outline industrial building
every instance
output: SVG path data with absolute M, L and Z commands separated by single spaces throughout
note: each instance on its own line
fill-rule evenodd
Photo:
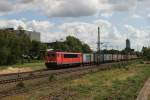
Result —
M 129 39 L 126 39 L 126 46 L 125 51 L 129 53 L 133 53 L 134 51 L 135 50 L 131 48 L 131 44 Z
M 31 40 L 38 41 L 40 42 L 41 40 L 41 36 L 40 32 L 32 31 L 25 31 L 25 33 L 29 36 Z
M 126 49 L 128 50 L 132 49 L 131 48 L 130 40 L 128 38 L 126 41 Z

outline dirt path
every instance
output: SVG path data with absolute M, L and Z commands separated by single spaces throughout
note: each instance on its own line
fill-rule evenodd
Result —
M 149 99 L 150 91 L 150 78 L 149 78 L 144 85 L 144 86 L 141 90 L 136 100 L 148 100 Z
M 2 70 L 0 70 L 0 75 L 3 74 L 16 73 L 21 72 L 25 72 L 32 71 L 32 69 L 30 68 L 17 68 L 9 67 L 9 68 Z

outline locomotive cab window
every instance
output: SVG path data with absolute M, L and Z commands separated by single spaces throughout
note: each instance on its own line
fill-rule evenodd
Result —
M 55 57 L 55 54 L 47 54 L 48 57 L 53 58 Z
M 78 58 L 78 55 L 76 54 L 64 54 L 64 58 Z

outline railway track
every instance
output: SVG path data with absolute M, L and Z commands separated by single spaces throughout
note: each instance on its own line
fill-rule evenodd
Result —
M 97 67 L 88 66 L 86 67 L 73 68 L 58 70 L 54 70 L 46 71 L 42 71 L 38 73 L 37 72 L 25 73 L 27 75 L 23 75 L 22 73 L 22 76 L 20 75 L 15 78 L 8 79 L 2 80 L 0 80 L 0 85 L 5 84 L 12 83 L 20 81 L 23 81 L 35 79 L 44 77 L 48 77 L 50 75 L 59 75 L 71 72 L 79 71 L 84 70 L 95 68 Z
M 43 70 L 39 70 L 30 72 L 14 73 L 12 74 L 0 75 L 0 77 L 2 77 L 4 78 L 0 80 L 0 85 L 6 84 L 13 83 L 21 81 L 31 80 L 39 78 L 47 77 L 51 75 L 59 75 L 72 72 L 84 70 L 96 68 L 97 68 L 99 67 L 97 66 L 93 65 L 95 66 L 91 66 L 77 67 L 69 68 L 65 69 L 51 70 L 45 70 L 47 69 Z M 112 63 L 102 64 L 100 65 L 99 68 L 104 68 L 104 66 L 108 66 L 109 65 L 122 63 L 124 62 L 114 62 L 116 63 Z M 9 78 L 5 78 L 6 75 L 8 77 L 9 75 Z
M 31 71 L 25 72 L 11 73 L 7 74 L 0 74 L 0 77 L 10 76 L 14 75 L 23 74 L 27 74 L 33 72 L 39 72 L 43 70 L 47 70 L 46 69 L 42 69 L 42 70 Z
M 57 70 L 49 70 L 35 71 L 30 73 L 29 71 L 28 73 L 29 74 L 24 76 L 26 77 L 22 77 L 20 76 L 16 78 L 8 79 L 4 80 L 0 80 L 0 85 L 4 85 L 12 83 L 17 83 L 29 80 L 33 80 L 35 79 L 49 77 L 51 75 L 61 75 L 71 73 L 76 74 L 78 73 L 82 75 L 82 74 L 84 71 L 88 71 L 92 70 L 90 71 L 97 69 L 103 69 L 110 68 L 111 65 L 121 64 L 128 63 L 126 62 L 117 62 L 113 63 L 102 64 L 99 66 L 92 66 L 78 67 L 65 69 Z M 20 93 L 24 93 L 30 90 L 25 89 L 27 88 L 19 89 L 18 88 L 14 89 L 5 91 L 0 91 L 0 97 L 5 97 L 13 95 L 16 95 Z M 23 73 L 26 74 L 27 74 L 27 73 Z M 31 87 L 30 91 L 31 89 L 32 89 Z
M 21 93 L 25 93 L 31 90 L 36 90 L 42 87 L 38 86 L 32 87 L 31 85 L 30 89 L 24 88 L 18 89 L 17 87 L 14 89 L 3 91 L 0 92 L 0 97 L 3 98 L 9 96 L 16 95 Z M 55 75 L 60 75 L 68 73 L 74 76 L 77 76 L 82 75 L 86 73 L 86 71 L 91 70 L 92 69 L 88 67 L 85 69 L 84 70 L 79 68 L 79 69 L 74 70 L 70 70 L 63 72 L 56 73 Z M 47 77 L 46 74 L 45 76 L 37 77 L 38 78 Z M 85 71 L 85 73 L 82 72 Z M 94 68 L 96 68 L 95 66 Z M 79 71 L 80 69 L 80 73 Z M 35 77 L 34 79 L 36 79 Z M 49 85 L 48 83 L 47 85 Z

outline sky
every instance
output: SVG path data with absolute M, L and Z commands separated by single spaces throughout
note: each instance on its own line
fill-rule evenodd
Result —
M 97 45 L 97 29 L 99 25 L 101 33 L 101 42 L 105 43 L 100 48 L 108 48 L 121 49 L 125 48 L 125 40 L 128 38 L 131 42 L 131 48 L 136 50 L 140 50 L 144 46 L 150 46 L 150 0 L 0 0 L 0 28 L 13 28 L 17 29 L 18 26 L 22 26 L 24 29 L 28 30 L 41 32 L 41 42 L 52 42 L 61 40 L 65 40 L 66 36 L 70 35 L 78 38 L 85 43 L 89 44 L 92 49 L 96 51 Z

